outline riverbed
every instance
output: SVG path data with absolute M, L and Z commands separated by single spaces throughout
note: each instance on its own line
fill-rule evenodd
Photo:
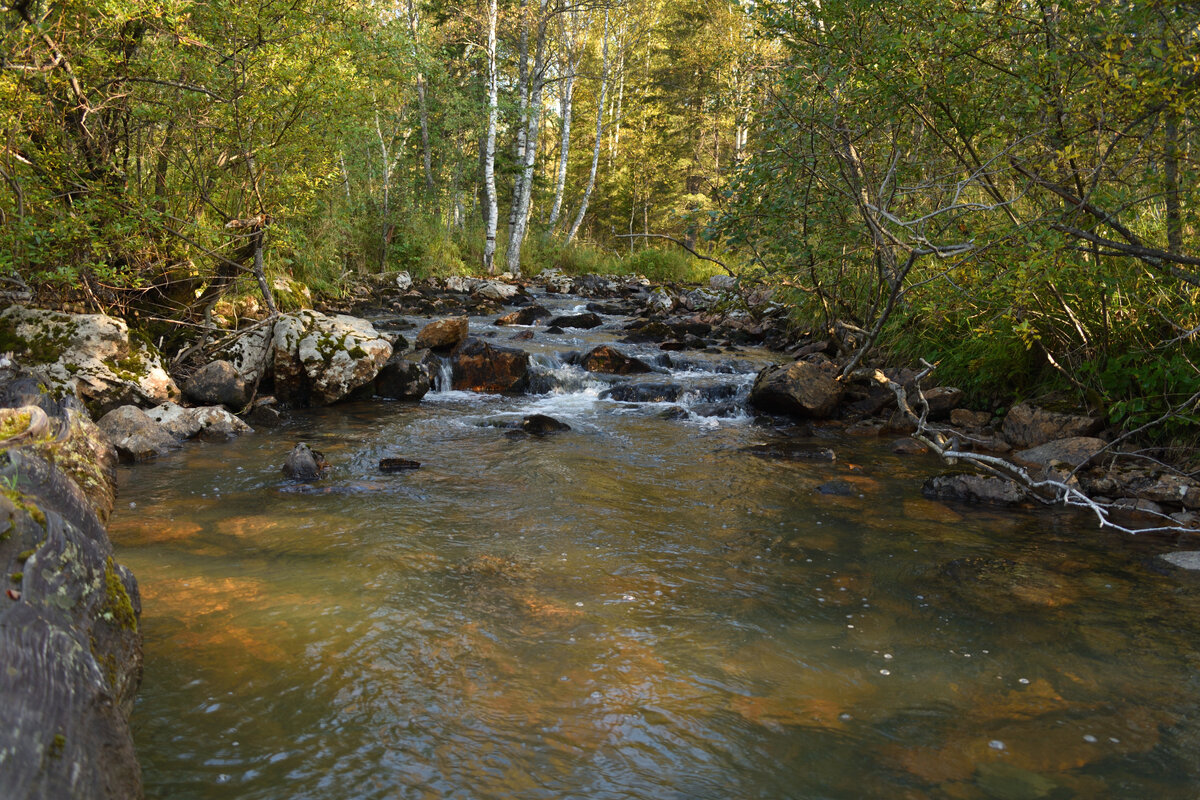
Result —
M 942 468 L 932 457 L 894 455 L 882 441 L 855 437 L 836 427 L 810 429 L 762 424 L 740 405 L 756 370 L 772 356 L 755 350 L 662 355 L 653 345 L 618 346 L 655 364 L 660 372 L 630 379 L 584 374 L 565 354 L 616 340 L 622 320 L 608 316 L 602 328 L 509 341 L 517 331 L 472 318 L 472 332 L 533 353 L 539 394 L 492 397 L 438 388 L 416 404 L 377 400 L 288 413 L 283 424 L 225 443 L 193 443 L 156 462 L 121 469 L 119 506 L 109 529 L 120 558 L 139 578 L 144 605 L 145 679 L 132 722 L 149 798 L 617 798 L 1118 797 L 1192 798 L 1200 782 L 1200 580 L 1160 561 L 1176 540 L 1105 533 L 1077 513 L 951 507 L 921 497 L 922 478 Z M 283 480 L 279 465 L 298 440 L 324 452 L 334 470 L 311 485 Z M 603 394 L 626 381 L 677 385 L 682 391 L 665 402 L 620 402 Z M 520 433 L 510 426 L 530 414 L 548 414 L 572 429 L 543 437 Z M 377 464 L 386 457 L 417 460 L 420 469 L 384 475 Z

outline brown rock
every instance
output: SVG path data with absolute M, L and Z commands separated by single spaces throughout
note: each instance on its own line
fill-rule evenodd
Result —
M 459 316 L 435 321 L 428 324 L 418 334 L 414 346 L 418 349 L 426 348 L 442 350 L 448 350 L 458 345 L 467 338 L 469 325 L 467 316 Z
M 947 474 L 930 478 L 923 485 L 922 492 L 925 497 L 936 500 L 956 500 L 965 502 L 1000 505 L 1010 505 L 1023 502 L 1025 495 L 1014 482 L 997 477 L 968 474 Z
M 831 415 L 837 407 L 845 387 L 819 366 L 805 361 L 797 361 L 792 364 L 766 367 L 758 374 L 747 401 L 761 410 L 804 417 L 823 418 Z
M 1074 468 L 1089 461 L 1096 453 L 1106 446 L 1105 441 L 1091 437 L 1072 437 L 1049 442 L 1037 447 L 1021 450 L 1014 453 L 1014 459 L 1024 465 L 1042 467 L 1048 467 L 1057 462 L 1065 463 Z
M 940 386 L 925 390 L 923 393 L 929 408 L 928 418 L 932 420 L 939 420 L 946 419 L 962 400 L 963 394 L 962 390 L 952 387 Z M 914 396 L 909 400 L 915 411 L 920 408 L 918 399 Z
M 923 443 L 911 438 L 902 438 L 894 441 L 891 446 L 891 452 L 906 455 L 918 455 L 925 454 L 929 452 L 928 446 Z
M 451 356 L 452 378 L 452 389 L 494 393 L 517 392 L 522 391 L 528 382 L 529 355 L 523 350 L 494 346 L 474 338 L 465 341 L 456 348 Z
M 954 426 L 962 428 L 981 428 L 987 425 L 991 420 L 991 413 L 984 411 L 976 411 L 960 408 L 955 408 L 950 411 L 950 421 Z
M 1019 404 L 1011 409 L 1005 417 L 1002 428 L 1003 435 L 1015 448 L 1031 448 L 1051 441 L 1068 438 L 1089 436 L 1101 430 L 1104 421 L 1100 418 L 1051 412 L 1028 404 Z
M 520 325 L 532 325 L 542 320 L 550 318 L 552 315 L 550 311 L 539 305 L 530 305 L 496 319 L 495 324 L 499 326 Z
M 639 373 L 647 373 L 652 371 L 651 367 L 643 361 L 627 355 L 610 346 L 604 345 L 595 348 L 582 357 L 580 364 L 583 369 L 591 372 L 621 375 Z

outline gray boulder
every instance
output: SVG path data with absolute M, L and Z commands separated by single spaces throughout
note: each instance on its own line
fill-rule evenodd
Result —
M 312 450 L 306 443 L 298 443 L 288 455 L 281 470 L 287 478 L 295 480 L 314 480 L 322 477 L 329 471 L 329 466 L 323 454 L 318 451 Z
M 108 412 L 97 423 L 100 430 L 116 450 L 122 461 L 131 462 L 140 461 L 163 455 L 178 445 L 177 439 L 143 410 L 134 405 L 125 405 Z
M 1032 405 L 1023 403 L 1013 407 L 1005 417 L 1002 426 L 1003 436 L 1016 448 L 1031 448 L 1056 440 L 1075 437 L 1090 436 L 1100 431 L 1103 426 L 1102 418 L 1052 412 Z
M 305 309 L 297 313 L 284 315 L 276 322 L 273 335 L 273 357 L 276 395 L 283 401 L 298 404 L 326 405 L 339 401 L 358 389 L 371 383 L 392 354 L 392 346 L 368 321 L 344 315 L 327 315 Z
M 179 440 L 199 438 L 211 441 L 222 441 L 246 433 L 254 432 L 249 425 L 220 406 L 185 408 L 173 403 L 167 403 L 148 411 L 146 415 L 161 425 L 169 433 Z
M 195 372 L 184 386 L 184 395 L 190 400 L 201 405 L 222 405 L 239 410 L 245 406 L 249 398 L 249 385 L 231 361 L 217 360 L 206 365 Z
M 765 367 L 757 376 L 747 400 L 751 405 L 767 412 L 788 414 L 801 417 L 822 418 L 828 417 L 835 411 L 844 391 L 844 386 L 819 365 L 805 361 L 798 361 L 791 364 Z

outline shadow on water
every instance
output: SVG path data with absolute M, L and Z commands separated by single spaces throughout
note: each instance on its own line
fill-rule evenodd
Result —
M 661 419 L 666 404 L 619 404 L 576 375 L 567 391 L 511 399 L 440 393 L 420 404 L 364 403 L 296 413 L 285 426 L 221 445 L 196 444 L 153 464 L 124 470 L 112 538 L 142 584 L 147 673 L 134 721 L 149 796 L 164 798 L 373 798 L 1194 797 L 1197 785 L 1200 601 L 1196 579 L 1152 567 L 1166 542 L 1101 534 L 1077 516 L 953 508 L 920 497 L 920 480 L 936 463 L 884 453 L 878 444 L 827 434 L 808 443 L 837 452 L 834 461 L 773 455 L 772 434 L 745 419 Z M 284 453 L 300 438 L 325 452 L 335 469 L 328 480 L 309 486 L 289 485 L 278 472 Z M 513 436 L 492 424 L 529 413 L 556 415 L 573 429 L 546 437 Z M 421 469 L 382 475 L 375 465 L 387 457 L 416 458 Z

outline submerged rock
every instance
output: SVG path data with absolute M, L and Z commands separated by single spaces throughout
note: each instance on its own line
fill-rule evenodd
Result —
M 1175 552 L 1163 554 L 1159 557 L 1176 567 L 1188 570 L 1196 571 L 1200 571 L 1200 551 L 1179 551 Z
M 657 383 L 626 383 L 611 388 L 602 392 L 599 398 L 627 402 L 653 403 L 674 402 L 678 401 L 684 392 L 683 387 L 677 384 Z
M 385 473 L 393 473 L 419 469 L 422 463 L 412 460 L 400 458 L 385 458 L 380 460 L 378 466 L 380 470 Z
M 571 430 L 571 426 L 547 415 L 539 414 L 533 414 L 523 418 L 520 424 L 521 431 L 535 435 L 540 435 Z
M 298 443 L 288 455 L 281 470 L 287 478 L 294 480 L 315 480 L 323 477 L 330 469 L 329 465 L 323 454 L 318 451 L 311 449 L 306 443 Z
M 584 369 L 590 372 L 625 375 L 630 374 L 651 372 L 652 368 L 645 362 L 637 358 L 629 356 L 608 345 L 603 345 L 595 348 L 582 357 L 580 365 Z
M 788 414 L 803 417 L 822 418 L 830 416 L 837 407 L 844 390 L 843 384 L 834 379 L 831 374 L 817 365 L 806 361 L 798 361 L 788 365 L 771 366 L 763 369 L 757 376 L 749 396 L 749 403 L 763 411 Z
M 122 405 L 150 406 L 180 397 L 179 390 L 164 368 L 157 350 L 150 345 L 131 338 L 127 324 L 122 320 L 98 314 L 73 314 L 11 305 L 0 314 L 0 352 L 10 351 L 22 362 L 29 366 L 55 395 L 69 394 L 80 398 L 95 417 Z

